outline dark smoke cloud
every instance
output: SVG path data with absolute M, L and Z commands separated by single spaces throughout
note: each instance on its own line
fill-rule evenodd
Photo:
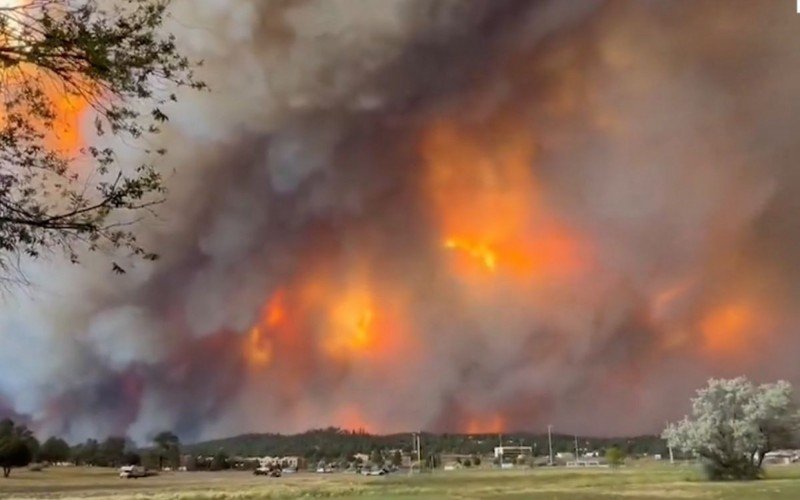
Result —
M 29 263 L 25 272 L 36 285 L 29 295 L 7 300 L 1 318 L 0 407 L 26 416 L 46 433 L 65 433 L 74 439 L 121 432 L 143 441 L 160 429 L 175 428 L 185 440 L 251 431 L 297 431 L 313 426 L 365 422 L 373 430 L 541 429 L 549 423 L 585 434 L 630 434 L 655 431 L 684 412 L 690 391 L 708 377 L 745 373 L 759 380 L 782 378 L 799 383 L 797 327 L 800 179 L 796 170 L 800 39 L 790 2 L 609 2 L 361 0 L 182 0 L 174 3 L 175 30 L 188 51 L 203 58 L 212 94 L 182 96 L 163 139 L 171 151 L 163 169 L 170 177 L 170 199 L 141 229 L 143 241 L 163 257 L 153 264 L 136 263 L 127 276 L 110 276 L 106 257 L 89 255 L 80 269 L 56 263 Z M 436 122 L 455 123 L 470 143 L 489 151 L 517 138 L 536 150 L 528 167 L 542 204 L 584 241 L 592 260 L 576 278 L 539 284 L 502 277 L 478 290 L 454 276 L 440 242 L 443 236 L 423 180 L 429 167 L 419 145 Z M 325 316 L 309 307 L 291 331 L 275 338 L 272 365 L 259 371 L 248 366 L 243 351 L 266 303 L 281 289 L 296 301 L 309 282 L 328 282 L 335 298 L 363 276 L 371 283 L 375 303 L 402 316 L 402 342 L 379 341 L 380 360 L 331 360 L 322 347 Z M 705 332 L 719 307 L 746 302 L 752 332 L 731 353 L 709 350 Z

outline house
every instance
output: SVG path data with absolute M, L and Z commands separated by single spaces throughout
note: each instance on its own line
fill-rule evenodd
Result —
M 773 450 L 765 454 L 764 459 L 764 464 L 785 465 L 800 461 L 800 450 Z
M 268 468 L 275 466 L 279 466 L 283 469 L 293 469 L 298 470 L 306 467 L 306 460 L 302 457 L 296 456 L 274 457 L 266 456 L 257 459 L 260 467 Z
M 515 460 L 519 457 L 529 457 L 533 456 L 533 448 L 529 446 L 499 446 L 494 448 L 494 454 L 495 458 L 508 459 L 513 459 Z

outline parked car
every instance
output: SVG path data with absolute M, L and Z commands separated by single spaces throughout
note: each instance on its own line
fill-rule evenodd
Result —
M 388 470 L 385 468 L 374 468 L 370 469 L 368 468 L 364 468 L 361 472 L 362 475 L 371 476 L 382 476 L 388 474 Z
M 141 466 L 129 465 L 120 468 L 119 473 L 120 478 L 132 479 L 136 479 L 156 475 L 155 471 L 150 471 Z
M 269 477 L 281 477 L 282 473 L 281 469 L 278 467 L 267 467 L 261 466 L 254 470 L 254 475 L 261 475 Z

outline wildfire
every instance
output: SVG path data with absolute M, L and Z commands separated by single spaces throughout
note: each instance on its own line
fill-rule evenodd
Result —
M 335 417 L 335 421 L 336 425 L 343 429 L 352 431 L 363 432 L 372 432 L 374 428 L 364 417 L 362 412 L 357 407 L 349 404 L 338 411 Z
M 445 248 L 450 249 L 461 250 L 471 257 L 480 260 L 487 269 L 491 271 L 495 271 L 497 264 L 497 258 L 495 252 L 485 245 L 479 244 L 475 244 L 456 238 L 447 238 L 444 243 Z
M 492 434 L 504 432 L 506 427 L 506 422 L 504 417 L 499 414 L 495 414 L 487 418 L 474 418 L 470 419 L 466 427 L 466 434 Z
M 52 102 L 55 116 L 53 123 L 52 133 L 47 135 L 47 144 L 52 148 L 67 154 L 74 154 L 78 152 L 83 144 L 81 132 L 81 122 L 88 107 L 87 101 L 75 97 L 59 94 L 55 91 L 50 91 L 48 95 Z
M 272 348 L 271 341 L 267 337 L 265 331 L 259 326 L 255 326 L 249 331 L 248 340 L 245 346 L 244 354 L 249 366 L 256 369 L 268 366 L 272 360 Z
M 271 298 L 262 312 L 261 318 L 257 324 L 251 328 L 243 346 L 243 356 L 249 366 L 254 369 L 263 369 L 271 364 L 273 357 L 273 342 L 269 336 L 269 332 L 282 325 L 286 318 L 285 303 L 285 295 L 283 291 L 279 290 Z
M 374 330 L 375 311 L 369 294 L 364 291 L 356 291 L 344 296 L 332 309 L 329 321 L 330 328 L 325 339 L 325 348 L 333 357 L 344 358 L 356 355 L 362 355 L 370 351 L 374 344 L 376 338 Z
M 568 276 L 582 270 L 585 260 L 584 249 L 578 238 L 552 215 L 545 207 L 533 174 L 534 149 L 531 138 L 520 134 L 521 127 L 499 125 L 492 133 L 483 134 L 471 131 L 448 122 L 438 122 L 429 128 L 422 138 L 421 152 L 427 166 L 425 186 L 443 233 L 443 247 L 470 258 L 454 260 L 456 274 L 464 277 L 475 276 L 475 263 L 479 263 L 481 272 L 501 272 L 522 280 Z
M 706 349 L 716 354 L 733 354 L 742 351 L 750 339 L 756 326 L 756 319 L 755 312 L 748 304 L 734 303 L 713 309 L 701 322 L 700 329 Z
M 32 85 L 36 92 L 41 92 L 51 109 L 53 122 L 49 124 L 32 122 L 34 126 L 39 128 L 44 134 L 46 147 L 59 153 L 69 155 L 77 153 L 82 145 L 81 122 L 89 106 L 87 100 L 65 91 L 63 84 L 33 65 L 25 62 L 0 69 L 0 86 L 10 89 L 20 86 L 19 92 L 26 92 L 23 86 Z M 26 5 L 22 0 L 0 0 L 0 8 L 7 11 L 3 16 L 6 23 L 0 41 L 7 45 L 14 42 L 21 34 L 20 20 L 27 15 L 25 11 L 36 7 L 32 5 Z M 80 81 L 80 76 L 72 75 L 72 81 Z M 0 111 L 0 123 L 4 122 L 4 117 Z

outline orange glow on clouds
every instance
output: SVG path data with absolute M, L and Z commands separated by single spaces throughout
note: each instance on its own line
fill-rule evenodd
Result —
M 499 127 L 491 134 L 474 133 L 449 122 L 439 122 L 428 128 L 422 139 L 421 153 L 427 167 L 425 186 L 443 236 L 443 247 L 455 253 L 451 261 L 457 275 L 467 277 L 496 272 L 506 274 L 522 280 L 571 276 L 585 268 L 585 250 L 578 237 L 549 213 L 544 205 L 533 175 L 534 150 L 531 138 L 521 134 L 515 126 Z
M 474 244 L 470 242 L 455 238 L 447 238 L 444 244 L 445 248 L 459 250 L 464 252 L 471 257 L 480 260 L 488 270 L 493 271 L 496 269 L 496 264 L 497 258 L 494 251 L 486 246 L 481 244 Z
M 73 97 L 61 95 L 54 93 L 48 97 L 52 99 L 55 116 L 51 133 L 47 135 L 47 142 L 50 147 L 67 154 L 74 154 L 78 152 L 83 145 L 83 141 L 80 128 L 80 123 L 88 107 L 86 101 Z
M 354 291 L 348 293 L 337 303 L 332 307 L 329 320 L 329 328 L 324 340 L 325 348 L 333 357 L 344 358 L 366 354 L 374 347 L 376 336 L 374 329 L 375 311 L 369 294 L 365 291 Z
M 364 418 L 363 414 L 356 406 L 348 405 L 339 410 L 334 417 L 334 424 L 344 430 L 357 431 L 361 431 L 369 433 L 374 431 L 374 427 Z
M 30 85 L 33 89 L 41 92 L 49 103 L 53 116 L 50 126 L 32 119 L 33 124 L 44 134 L 44 146 L 60 154 L 73 155 L 78 153 L 83 144 L 80 122 L 90 106 L 83 97 L 66 92 L 63 80 L 55 78 L 35 65 L 27 63 L 19 63 L 0 69 L 0 85 L 21 92 L 25 90 L 25 85 Z M 0 39 L 0 43 L 10 44 L 21 35 L 20 20 L 29 15 L 35 5 L 28 5 L 22 0 L 0 0 L 0 8 L 17 10 L 7 12 L 5 21 L 8 23 L 3 32 L 4 36 Z M 81 76 L 74 74 L 69 76 L 73 82 L 81 82 Z M 0 121 L 4 118 L 0 112 Z
M 504 417 L 500 414 L 496 414 L 487 418 L 471 418 L 468 422 L 465 430 L 467 434 L 491 434 L 504 432 L 506 428 L 506 422 Z
M 243 355 L 248 366 L 254 369 L 262 369 L 270 365 L 273 358 L 273 343 L 269 335 L 270 331 L 281 326 L 286 319 L 285 302 L 285 295 L 283 290 L 278 290 L 270 299 L 262 312 L 259 322 L 251 328 L 243 345 Z
M 713 309 L 705 316 L 700 325 L 700 329 L 706 349 L 717 354 L 733 354 L 740 353 L 746 348 L 753 335 L 756 324 L 756 313 L 749 304 L 735 303 Z
M 53 115 L 51 124 L 39 123 L 39 119 L 31 117 L 30 121 L 33 126 L 44 135 L 44 146 L 60 154 L 71 155 L 77 154 L 84 144 L 81 132 L 81 121 L 90 107 L 84 99 L 66 94 L 58 87 L 56 82 L 44 80 L 39 70 L 35 68 L 31 69 L 17 67 L 14 72 L 0 70 L 4 86 L 14 86 L 16 81 L 23 79 L 39 80 L 39 85 L 50 105 Z M 4 121 L 4 116 L 0 112 L 0 121 Z
M 343 279 L 327 279 L 323 271 L 302 274 L 299 280 L 278 290 L 265 304 L 257 321 L 242 339 L 242 356 L 247 366 L 257 371 L 272 366 L 275 361 L 282 360 L 280 370 L 296 371 L 301 364 L 297 357 L 312 361 L 316 352 L 334 363 L 363 362 L 386 366 L 402 359 L 410 340 L 405 326 L 404 303 L 388 285 L 382 283 L 381 288 L 371 283 L 365 271 L 360 269 Z

